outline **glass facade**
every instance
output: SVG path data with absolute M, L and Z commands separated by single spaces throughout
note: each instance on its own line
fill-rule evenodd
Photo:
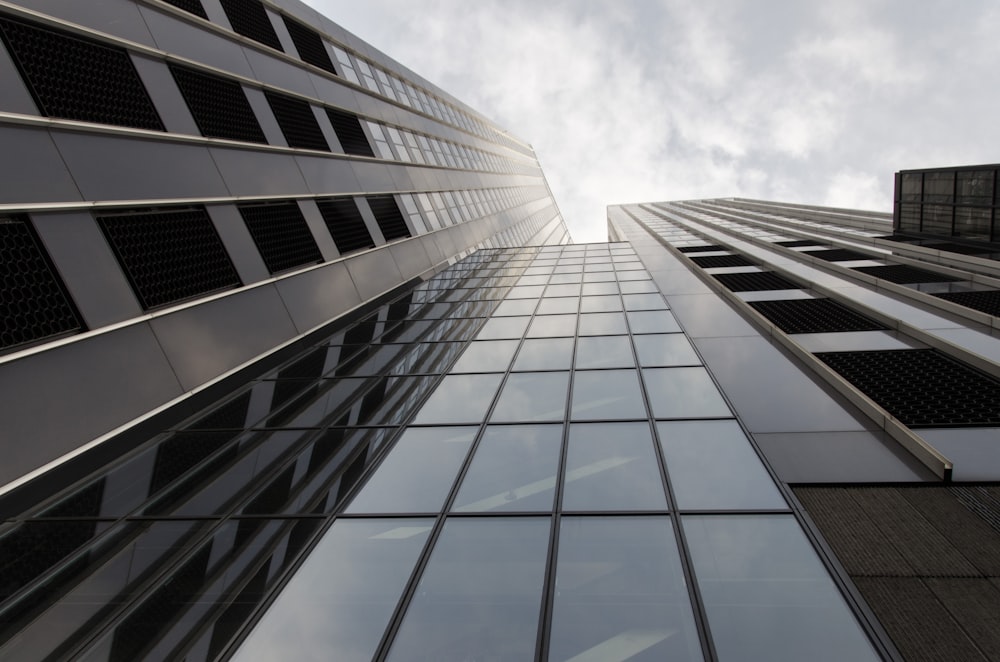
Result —
M 718 388 L 628 243 L 480 250 L 244 385 L 215 406 L 160 436 L 11 525 L 2 540 L 15 553 L 4 613 L 4 654 L 118 660 L 145 658 L 269 660 L 278 655 L 317 659 L 660 659 L 769 659 L 878 659 L 875 651 Z M 26 553 L 39 535 L 56 542 L 44 558 Z

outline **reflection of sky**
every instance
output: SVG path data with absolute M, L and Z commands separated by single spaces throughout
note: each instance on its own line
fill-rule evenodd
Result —
M 661 0 L 554 0 L 543 4 L 529 0 L 414 0 L 404 3 L 393 0 L 307 0 L 309 4 L 502 125 L 535 148 L 575 240 L 594 241 L 606 237 L 605 206 L 613 203 L 726 196 L 740 196 L 889 211 L 895 169 L 994 162 L 999 129 L 990 112 L 968 112 L 970 99 L 980 108 L 996 107 L 995 71 L 999 14 L 994 2 L 971 0 L 958 7 L 936 0 L 925 2 L 846 0 L 834 3 Z

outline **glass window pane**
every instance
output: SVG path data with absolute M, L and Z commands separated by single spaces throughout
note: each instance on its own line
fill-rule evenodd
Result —
M 574 297 L 579 296 L 581 287 L 579 284 L 557 284 L 559 285 L 550 284 L 545 291 L 545 297 Z
M 657 429 L 678 508 L 711 510 L 778 509 L 788 508 L 786 503 L 736 421 L 677 421 L 657 424 Z
M 700 361 L 691 344 L 683 334 L 676 333 L 674 334 L 652 335 L 640 335 L 633 338 L 640 364 L 645 367 L 687 365 L 700 365 Z
M 668 368 L 644 369 L 643 374 L 654 415 L 658 418 L 730 417 L 732 414 L 706 371 L 698 366 L 689 368 Z
M 607 271 L 598 273 L 592 272 L 584 273 L 583 278 L 584 283 L 601 282 L 612 282 L 616 280 L 615 272 L 611 271 Z M 596 266 L 592 268 L 601 268 Z
M 614 335 L 627 333 L 624 315 L 618 311 L 614 313 L 593 313 L 580 315 L 579 335 L 583 336 L 588 335 Z
M 506 370 L 519 344 L 519 340 L 499 340 L 495 341 L 477 341 L 470 343 L 451 370 L 452 373 L 478 372 L 502 372 Z
M 576 313 L 579 305 L 579 299 L 576 297 L 564 298 L 545 298 L 541 300 L 538 309 L 538 314 L 557 314 Z
M 556 373 L 515 373 L 510 375 L 504 386 L 492 416 L 492 421 L 526 422 L 533 421 L 563 421 L 568 385 L 568 372 Z
M 417 414 L 414 422 L 431 424 L 438 423 L 477 423 L 483 420 L 502 378 L 501 374 L 486 374 L 484 375 L 450 375 L 446 376 Z
M 433 524 L 429 519 L 348 519 L 335 522 L 251 632 L 233 659 L 243 662 L 253 662 L 285 659 L 312 662 L 334 659 L 362 662 L 372 659 Z
M 526 317 L 512 317 L 492 318 L 487 321 L 476 337 L 477 340 L 519 338 L 521 338 L 531 318 Z
M 518 371 L 533 370 L 569 370 L 571 366 L 574 338 L 541 338 L 525 340 L 515 362 L 513 369 Z
M 613 295 L 618 293 L 618 284 L 615 282 L 604 282 L 600 283 L 586 283 L 583 287 L 582 294 L 586 296 L 603 295 Z
M 662 295 L 650 293 L 651 294 L 627 294 L 623 296 L 626 310 L 630 311 L 651 310 L 661 310 L 668 309 Z
M 492 314 L 494 317 L 524 315 L 530 315 L 535 311 L 536 301 L 528 299 L 522 300 L 507 300 L 500 303 Z
M 562 425 L 544 425 L 540 426 L 489 426 L 483 436 L 455 501 L 454 510 L 461 512 L 507 511 L 552 511 L 562 433 Z
M 720 660 L 816 661 L 869 660 L 879 659 L 792 515 L 737 515 L 733 516 L 685 516 L 682 521 L 715 646 Z
M 471 427 L 408 428 L 347 509 L 350 513 L 396 513 L 439 512 L 463 462 L 478 428 Z
M 569 336 L 575 335 L 577 316 L 574 314 L 565 314 L 561 315 L 554 315 L 536 316 L 533 320 L 529 329 L 526 335 L 528 337 L 546 337 Z
M 699 660 L 703 658 L 670 520 L 665 517 L 565 517 L 560 524 L 560 538 L 556 581 L 558 588 L 554 602 L 549 660 L 627 660 L 637 662 L 651 660 Z
M 487 651 L 492 659 L 514 660 L 532 660 L 534 655 L 550 527 L 549 518 L 454 518 L 446 522 L 388 655 L 388 660 L 472 660 Z
M 575 373 L 572 403 L 572 420 L 630 419 L 647 417 L 636 373 L 634 370 L 603 370 L 599 371 L 584 371 Z
M 545 287 L 538 285 L 534 286 L 516 286 L 510 289 L 510 290 L 506 297 L 508 300 L 519 299 L 540 298 Z
M 562 505 L 564 510 L 662 510 L 667 508 L 663 485 L 654 451 L 648 422 L 608 423 L 571 424 L 570 429 Z
M 596 336 L 579 338 L 577 348 L 576 369 L 599 368 L 634 367 L 634 361 L 631 344 L 627 336 Z
M 635 281 L 618 283 L 622 294 L 643 293 L 655 293 L 659 291 L 653 281 L 648 280 L 646 281 Z
M 586 313 L 605 312 L 622 311 L 622 305 L 621 298 L 617 295 L 611 296 L 589 296 L 581 298 L 581 312 Z
M 637 334 L 650 333 L 669 333 L 682 331 L 671 313 L 667 311 L 646 311 L 644 312 L 629 312 L 628 315 L 629 324 L 633 333 Z

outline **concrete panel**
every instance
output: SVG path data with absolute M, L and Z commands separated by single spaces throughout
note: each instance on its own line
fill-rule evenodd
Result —
M 210 151 L 224 179 L 230 193 L 237 196 L 255 196 L 268 195 L 279 196 L 309 193 L 308 189 L 292 155 L 286 153 L 257 151 L 235 148 L 211 147 Z
M 0 373 L 0 418 L 3 422 L 2 449 L 4 459 L 0 466 L 0 484 L 4 484 L 58 457 L 181 394 L 181 388 L 150 329 L 144 323 L 120 329 L 6 363 Z
M 433 266 L 431 259 L 422 243 L 418 240 L 411 238 L 390 245 L 389 249 L 404 279 L 408 279 L 419 275 Z
M 22 203 L 72 201 L 82 200 L 82 196 L 64 163 L 48 130 L 7 125 L 0 127 L 0 141 L 6 154 L 31 155 L 31 158 L 0 158 L 0 203 Z
M 260 81 L 277 87 L 311 97 L 316 97 L 316 91 L 308 74 L 305 70 L 251 47 L 243 47 L 245 56 L 254 74 L 252 77 Z
M 726 302 L 714 294 L 702 294 L 700 295 L 681 295 L 667 296 L 668 301 L 685 330 L 693 338 L 708 337 L 752 336 L 759 337 L 759 331 L 748 322 Z
M 880 431 L 845 432 L 758 433 L 753 436 L 781 481 L 788 483 L 889 482 L 936 481 L 940 480 L 896 442 Z
M 761 337 L 725 337 L 721 338 L 693 338 L 706 364 L 746 425 L 751 432 L 842 431 L 854 431 L 874 428 L 874 424 L 848 403 L 819 383 L 766 339 Z
M 18 0 L 16 4 L 80 25 L 102 32 L 146 45 L 154 46 L 153 39 L 135 3 L 131 0 L 88 0 L 84 2 L 68 2 L 64 0 Z
M 30 93 L 21 78 L 3 43 L 0 41 L 0 81 L 4 81 L 0 88 L 0 111 L 33 115 L 40 114 Z
M 334 263 L 280 280 L 275 285 L 300 334 L 330 320 L 362 302 L 346 266 L 342 263 Z
M 335 244 L 315 201 L 311 199 L 302 199 L 297 202 L 325 261 L 334 260 L 340 256 Z
M 256 87 L 242 85 L 247 100 L 257 118 L 268 144 L 283 147 L 289 147 L 262 90 Z
M 201 135 L 192 115 L 172 75 L 164 62 L 132 54 L 132 60 L 168 132 L 195 135 Z
M 270 274 L 249 232 L 243 219 L 235 205 L 226 204 L 222 205 L 208 205 L 206 208 L 242 282 L 247 285 L 269 278 Z
M 365 300 L 378 295 L 400 284 L 403 278 L 389 252 L 384 249 L 380 249 L 361 254 L 346 260 L 346 265 L 361 296 Z
M 238 43 L 224 38 L 212 31 L 204 29 L 170 14 L 162 13 L 151 6 L 139 5 L 139 9 L 159 49 L 219 68 L 219 69 L 252 78 L 253 72 L 245 56 L 243 47 Z
M 310 192 L 319 195 L 330 195 L 360 192 L 363 188 L 357 177 L 351 161 L 327 157 L 298 154 L 294 156 Z
M 85 197 L 91 200 L 130 200 L 225 196 L 228 192 L 207 148 L 201 145 L 173 143 L 160 140 L 52 131 L 53 139 Z
M 277 292 L 273 287 L 265 286 L 237 293 L 153 319 L 151 325 L 168 359 L 185 390 L 194 388 L 294 337 L 296 330 Z
M 143 311 L 95 219 L 87 212 L 32 214 L 32 222 L 80 312 L 88 329 L 94 329 L 141 315 Z

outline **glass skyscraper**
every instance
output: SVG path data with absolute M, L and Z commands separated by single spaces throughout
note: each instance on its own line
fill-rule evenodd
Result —
M 0 466 L 0 658 L 16 660 L 661 660 L 992 659 L 1000 652 L 1000 452 L 1000 354 L 991 167 L 948 176 L 900 173 L 895 214 L 733 199 L 645 203 L 608 208 L 609 243 L 573 245 L 530 145 L 294 0 L 133 0 L 77 4 L 20 0 L 0 5 L 0 134 L 11 155 L 0 166 L 0 379 L 4 461 Z

